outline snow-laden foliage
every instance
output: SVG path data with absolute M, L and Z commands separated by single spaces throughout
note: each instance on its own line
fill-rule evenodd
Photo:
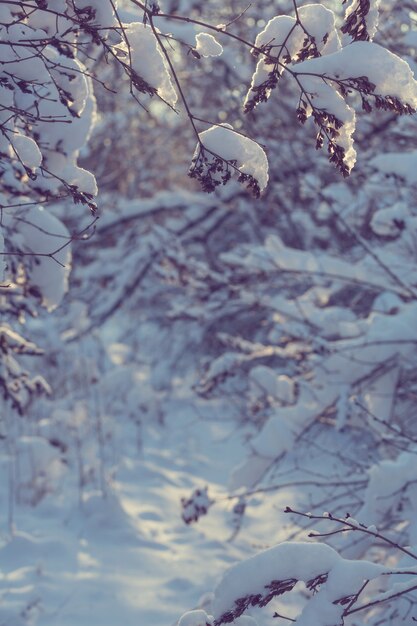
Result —
M 228 571 L 216 590 L 213 603 L 214 623 L 219 625 L 233 621 L 251 606 L 264 607 L 276 597 L 291 591 L 299 581 L 303 581 L 307 589 L 316 592 L 294 623 L 305 626 L 313 622 L 319 626 L 341 622 L 355 604 L 365 584 L 381 575 L 390 573 L 388 569 L 374 563 L 342 559 L 337 552 L 325 544 L 303 543 L 289 543 L 285 542 L 236 565 Z
M 123 46 L 118 49 L 124 53 L 124 58 L 129 60 L 129 69 L 131 73 L 133 85 L 141 92 L 148 93 L 151 95 L 157 94 L 168 104 L 173 107 L 178 99 L 170 79 L 168 63 L 158 43 L 158 33 L 154 33 L 141 22 L 134 22 L 123 28 L 125 39 Z
M 41 194 L 47 197 L 59 191 L 63 186 L 75 199 L 88 202 L 97 191 L 93 175 L 77 165 L 77 157 L 80 149 L 86 142 L 94 115 L 94 102 L 91 81 L 85 68 L 74 53 L 78 27 L 78 19 L 68 6 L 64 6 L 61 20 L 51 11 L 39 9 L 31 10 L 12 2 L 4 2 L 1 8 L 0 24 L 3 66 L 1 80 L 1 150 L 4 156 L 2 163 L 2 190 L 14 197 L 21 197 L 25 192 Z
M 353 145 L 353 136 L 356 126 L 356 119 L 354 111 L 348 102 L 348 95 L 356 94 L 360 97 L 363 109 L 369 113 L 373 107 L 404 113 L 411 113 L 417 109 L 417 85 L 410 68 L 400 57 L 369 41 L 357 41 L 341 47 L 333 12 L 320 5 L 310 4 L 299 9 L 295 17 L 279 16 L 269 21 L 265 28 L 257 37 L 253 51 L 260 58 L 244 105 L 247 112 L 254 110 L 259 104 L 268 100 L 281 77 L 286 74 L 295 81 L 300 92 L 297 113 L 300 122 L 304 123 L 311 116 L 318 129 L 315 147 L 320 148 L 326 144 L 330 160 L 344 175 L 348 175 L 355 163 L 356 155 Z M 346 19 L 351 21 L 354 14 L 348 11 Z M 357 37 L 357 39 L 370 39 L 371 35 Z
M 199 180 L 204 191 L 213 191 L 218 185 L 228 183 L 234 172 L 238 172 L 238 181 L 246 184 L 257 197 L 265 188 L 268 181 L 268 162 L 265 152 L 259 144 L 239 133 L 235 132 L 231 125 L 216 125 L 199 134 L 199 141 L 192 162 L 190 173 L 191 177 Z
M 325 626 L 358 620 L 371 626 L 407 624 L 416 616 L 416 431 L 414 422 L 416 387 L 415 117 L 407 114 L 416 108 L 415 25 L 408 3 L 358 2 L 336 5 L 282 3 L 277 17 L 275 3 L 201 3 L 171 0 L 156 2 L 63 1 L 1 3 L 2 55 L 2 112 L 1 264 L 5 266 L 0 287 L 0 462 L 3 517 L 0 539 L 0 621 L 21 626 L 133 623 L 199 626 L 295 623 Z M 95 174 L 107 193 L 99 199 L 104 214 L 94 223 Z M 194 149 L 191 172 L 213 196 L 201 194 L 183 175 Z M 328 158 L 351 178 L 344 180 L 326 164 Z M 242 182 L 262 198 L 255 200 L 236 181 Z
M 375 0 L 364 2 L 360 0 L 350 0 L 347 6 L 345 16 L 345 23 L 342 28 L 342 32 L 350 35 L 354 41 L 363 40 L 367 41 L 373 39 L 377 31 L 379 16 L 379 11 L 381 0 Z

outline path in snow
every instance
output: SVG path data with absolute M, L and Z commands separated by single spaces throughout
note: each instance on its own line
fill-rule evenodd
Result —
M 86 493 L 82 511 L 76 503 L 78 495 L 67 486 L 61 495 L 51 494 L 35 507 L 21 506 L 15 510 L 15 530 L 13 538 L 7 533 L 5 515 L 2 521 L 2 546 L 0 550 L 0 626 L 75 626 L 115 626 L 121 623 L 125 626 L 170 626 L 185 611 L 195 606 L 203 594 L 212 590 L 219 577 L 228 566 L 243 556 L 242 550 L 227 540 L 231 532 L 223 508 L 213 511 L 195 526 L 186 526 L 180 518 L 180 498 L 189 496 L 194 488 L 209 485 L 212 494 L 221 491 L 230 470 L 240 457 L 242 450 L 235 436 L 230 437 L 235 427 L 231 421 L 201 421 L 180 405 L 170 417 L 169 425 L 147 428 L 142 451 L 138 449 L 128 428 L 119 427 L 120 463 L 106 500 L 96 493 Z M 7 481 L 2 479 L 3 512 L 7 507 Z M 3 477 L 7 479 L 8 463 L 4 459 L 1 468 Z

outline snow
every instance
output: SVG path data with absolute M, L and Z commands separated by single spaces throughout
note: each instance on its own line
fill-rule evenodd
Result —
M 220 56 L 223 52 L 223 48 L 213 35 L 206 33 L 198 33 L 196 36 L 196 50 L 201 56 L 206 57 L 215 57 Z
M 280 62 L 284 63 L 283 58 L 287 53 L 293 61 L 297 53 L 301 50 L 305 37 L 305 32 L 301 26 L 296 24 L 296 18 L 280 15 L 269 21 L 263 31 L 258 34 L 255 43 L 256 49 L 272 45 L 271 55 L 280 57 Z M 299 16 L 305 28 L 315 39 L 318 51 L 324 55 L 340 49 L 340 42 L 335 27 L 335 17 L 333 12 L 319 4 L 310 4 L 299 8 Z M 271 70 L 271 66 L 266 62 L 265 58 L 261 56 L 252 80 L 250 89 L 246 97 L 245 104 L 249 101 L 251 91 L 266 80 Z M 278 67 L 277 71 L 281 74 L 284 67 Z M 285 51 L 282 49 L 285 42 Z
M 31 255 L 33 260 L 29 265 L 28 273 L 32 284 L 38 288 L 42 297 L 43 305 L 50 310 L 54 309 L 61 301 L 68 288 L 68 280 L 71 264 L 70 234 L 62 222 L 46 210 L 40 206 L 34 206 L 18 211 L 8 209 L 4 210 L 4 224 L 14 232 L 16 236 L 20 238 L 20 244 L 25 252 Z
M 266 593 L 271 582 L 290 581 L 311 581 L 324 574 L 328 575 L 327 579 L 296 621 L 297 625 L 305 626 L 312 623 L 328 626 L 336 619 L 340 617 L 345 607 L 336 604 L 337 600 L 358 591 L 363 583 L 367 580 L 375 578 L 387 571 L 385 567 L 369 562 L 344 560 L 330 547 L 324 544 L 306 543 L 288 543 L 284 542 L 234 566 L 226 573 L 216 589 L 213 607 L 214 616 L 219 621 L 225 614 L 234 609 L 236 601 L 242 598 Z
M 257 365 L 250 370 L 250 377 L 254 382 L 258 390 L 265 392 L 270 395 L 279 400 L 284 404 L 293 404 L 295 400 L 295 386 L 294 382 L 290 377 L 283 375 L 277 375 L 272 368 L 261 365 Z
M 338 554 L 330 547 L 323 544 L 318 544 L 301 542 L 294 544 L 285 542 L 270 549 L 260 552 L 254 556 L 234 566 L 226 572 L 216 589 L 213 607 L 214 616 L 217 619 L 233 607 L 235 600 L 250 595 L 262 592 L 269 583 L 274 580 L 285 580 L 293 578 L 297 580 L 310 580 L 324 572 L 328 572 L 338 560 Z
M 353 135 L 356 125 L 356 116 L 354 110 L 345 101 L 342 96 L 338 93 L 330 86 L 316 77 L 312 78 L 301 71 L 300 83 L 307 94 L 309 94 L 309 101 L 310 107 L 308 107 L 306 113 L 308 119 L 313 113 L 312 107 L 319 111 L 324 111 L 333 115 L 343 124 L 338 131 L 336 143 L 343 148 L 345 152 L 344 161 L 349 171 L 352 169 L 356 161 L 356 152 L 353 146 Z M 299 66 L 303 66 L 312 61 L 305 61 L 297 66 L 297 73 Z M 316 70 L 311 69 L 311 72 L 321 73 L 317 67 Z
M 1 565 L 0 590 L 2 595 L 1 618 L 18 624 L 16 614 L 39 599 L 31 619 L 39 626 L 69 626 L 99 623 L 103 626 L 114 626 L 123 615 L 123 624 L 134 626 L 140 623 L 158 626 L 175 623 L 187 609 L 198 605 L 203 594 L 214 587 L 217 575 L 244 554 L 243 549 L 227 543 L 229 531 L 224 515 L 214 516 L 214 521 L 204 517 L 204 531 L 186 526 L 180 516 L 180 500 L 203 476 L 209 479 L 211 489 L 218 491 L 225 476 L 241 454 L 241 445 L 237 443 L 231 448 L 228 442 L 234 427 L 233 420 L 212 421 L 208 415 L 203 425 L 188 399 L 165 405 L 169 420 L 162 429 L 151 418 L 145 428 L 146 449 L 138 442 L 133 422 L 126 419 L 120 408 L 117 420 L 110 420 L 106 430 L 114 446 L 123 447 L 123 455 L 116 454 L 117 470 L 106 486 L 106 496 L 95 490 L 91 484 L 95 450 L 91 429 L 92 414 L 86 411 L 81 415 L 81 406 L 67 405 L 59 420 L 57 414 L 42 425 L 41 438 L 19 440 L 16 455 L 20 483 L 27 485 L 21 495 L 33 502 L 38 498 L 36 506 L 21 500 L 14 510 L 14 532 L 9 536 L 4 515 L 1 529 L 0 552 Z M 85 467 L 84 484 L 79 487 L 71 464 L 59 465 L 60 473 L 46 471 L 61 452 L 47 442 L 46 436 L 72 446 L 78 433 L 84 432 L 79 451 Z M 194 624 L 205 614 L 202 609 L 190 612 L 181 624 Z M 0 458 L 1 477 L 7 478 L 8 459 L 2 454 Z M 2 502 L 7 500 L 8 480 L 1 480 Z M 109 380 L 103 382 L 103 390 L 109 387 Z M 242 622 L 242 626 L 253 626 L 251 622 Z M 143 382 L 141 397 L 145 402 Z M 205 574 L 200 577 L 202 564 Z
M 417 109 L 417 83 L 407 62 L 376 43 L 357 41 L 336 52 L 324 56 L 307 60 L 298 64 L 294 69 L 298 75 L 313 73 L 323 75 L 330 78 L 345 79 L 366 76 L 375 86 L 375 93 L 385 96 L 395 96 L 412 107 Z
M 369 2 L 369 6 L 365 5 L 368 10 L 364 19 L 366 25 L 366 29 L 371 41 L 373 39 L 377 31 L 379 18 L 379 13 L 381 2 L 381 0 L 373 0 Z M 352 14 L 356 11 L 361 10 L 362 6 L 360 0 L 351 0 L 346 10 L 345 15 L 345 21 L 347 21 Z
M 400 497 L 401 489 L 404 484 L 411 484 L 415 479 L 417 468 L 417 455 L 406 452 L 401 452 L 397 459 L 392 461 L 388 460 L 383 461 L 377 465 L 372 466 L 369 471 L 370 480 L 367 489 L 365 501 L 357 516 L 363 523 L 379 525 L 382 520 L 386 511 L 393 507 Z
M 350 416 L 345 413 L 350 385 L 373 373 L 375 366 L 402 350 L 407 360 L 415 346 L 366 347 L 366 342 L 387 337 L 387 316 L 381 310 L 361 319 L 345 307 L 328 305 L 330 290 L 328 285 L 309 289 L 287 302 L 287 310 L 319 325 L 315 339 L 325 347 L 333 342 L 361 360 L 353 366 L 334 351 L 313 371 L 296 375 L 290 363 L 298 348 L 304 351 L 308 341 L 291 342 L 286 346 L 243 343 L 210 359 L 207 371 L 212 379 L 233 373 L 246 384 L 230 401 L 198 400 L 192 390 L 196 377 L 183 378 L 179 362 L 185 353 L 192 360 L 194 349 L 184 350 L 184 338 L 199 345 L 200 337 L 171 319 L 164 329 L 155 316 L 142 316 L 144 288 L 130 310 L 119 309 L 109 326 L 98 331 L 104 344 L 91 350 L 86 339 L 74 345 L 61 389 L 71 389 L 40 408 L 40 420 L 33 416 L 36 432 L 27 437 L 18 433 L 13 443 L 18 461 L 21 501 L 13 514 L 14 536 L 4 524 L 3 590 L 5 619 L 15 623 L 14 615 L 40 598 L 31 618 L 37 626 L 85 624 L 112 626 L 122 617 L 127 626 L 173 624 L 188 608 L 197 607 L 183 618 L 185 623 L 218 616 L 216 606 L 227 611 L 241 594 L 259 590 L 278 576 L 298 576 L 304 581 L 327 566 L 332 570 L 327 583 L 306 603 L 298 588 L 281 598 L 292 617 L 302 624 L 339 622 L 341 606 L 332 603 L 349 591 L 356 593 L 366 578 L 379 574 L 379 567 L 345 560 L 330 548 L 316 543 L 286 544 L 281 542 L 295 531 L 304 539 L 307 533 L 295 525 L 286 526 L 281 509 L 305 496 L 306 503 L 312 495 L 290 485 L 277 493 L 241 495 L 248 507 L 236 540 L 227 542 L 231 532 L 228 511 L 224 511 L 226 477 L 235 468 L 231 486 L 252 485 L 262 478 L 280 454 L 284 454 L 276 468 L 275 483 L 291 483 L 295 476 L 326 483 L 336 473 L 332 455 L 351 454 L 355 462 L 353 474 L 366 475 L 366 468 L 358 472 L 360 450 L 369 467 L 372 450 L 362 423 L 356 423 L 359 434 L 352 447 L 348 446 Z M 184 228 L 184 211 L 196 221 L 221 200 L 164 193 L 152 199 L 128 203 L 104 218 L 106 230 L 94 249 L 95 264 L 90 273 L 91 290 L 105 268 L 103 257 L 126 270 L 116 282 L 130 281 L 128 260 L 136 270 L 141 263 L 137 244 L 129 260 L 108 235 L 109 231 L 132 236 L 134 224 L 153 219 L 161 207 Z M 352 276 L 358 269 L 329 255 L 317 255 L 285 247 L 275 234 L 262 253 L 253 245 L 251 263 L 309 269 L 330 268 Z M 370 471 L 369 492 L 377 503 L 377 518 L 399 501 L 390 490 L 380 495 L 378 484 L 400 487 L 402 478 L 415 475 L 415 462 L 398 460 L 398 467 L 388 466 L 373 479 Z M 416 305 L 397 297 L 385 303 L 402 307 L 401 319 L 390 319 L 390 338 L 414 338 Z M 199 489 L 202 506 L 217 500 L 197 525 L 183 525 L 180 501 Z M 72 338 L 92 320 L 80 301 L 65 313 L 61 335 Z M 232 406 L 245 394 L 266 397 L 271 406 L 256 424 L 257 415 L 245 415 L 243 429 L 238 408 Z M 315 430 L 305 444 L 300 436 L 308 423 L 329 415 L 336 406 L 341 410 L 329 441 Z M 101 424 L 104 443 L 104 497 L 97 485 L 100 457 L 97 436 Z M 284 292 L 267 287 L 272 314 L 285 304 Z M 233 563 L 238 563 L 218 586 L 213 606 L 205 595 Z M 243 560 L 267 543 L 279 545 L 258 560 Z M 365 337 L 346 335 L 340 324 L 360 325 Z M 391 394 L 387 377 L 380 375 L 381 383 L 369 395 Z M 258 614 L 241 616 L 234 621 L 239 626 L 255 626 Z M 102 372 L 104 345 L 113 365 Z M 76 449 L 78 457 L 69 453 L 64 464 L 57 443 L 68 451 Z M 302 368 L 313 356 L 301 351 L 298 362 Z M 157 228 L 161 246 L 166 250 L 169 237 Z M 111 284 L 103 294 L 105 307 L 114 294 Z M 281 337 L 298 326 L 281 323 Z M 4 453 L 1 467 L 5 477 L 10 457 Z M 389 285 L 372 269 L 374 284 Z M 2 501 L 7 502 L 7 479 L 2 482 Z M 323 497 L 323 488 L 334 498 L 334 486 L 315 489 Z M 146 252 L 150 241 L 141 240 L 140 253 Z M 390 384 L 395 384 L 397 370 L 392 369 Z M 274 355 L 279 365 L 265 365 Z M 36 564 L 23 560 L 26 552 Z M 239 254 L 227 257 L 236 264 Z M 305 463 L 312 473 L 301 473 Z M 352 479 L 348 473 L 339 483 Z M 259 360 L 249 358 L 255 350 Z
M 24 135 L 18 133 L 13 136 L 11 143 L 24 165 L 30 168 L 34 168 L 39 167 L 42 161 L 42 154 L 34 140 Z
M 260 433 L 251 440 L 251 445 L 258 455 L 272 459 L 275 458 L 283 453 L 291 450 L 295 441 L 295 430 L 291 426 L 290 420 L 286 420 L 285 416 L 279 414 L 270 416 Z
M 41 55 L 33 54 L 32 42 L 49 36 L 53 38 L 62 34 L 64 42 L 71 45 L 73 36 L 71 19 L 61 16 L 57 17 L 53 12 L 31 11 L 24 23 L 7 23 L 7 17 L 0 29 L 0 35 L 4 44 L 10 42 L 10 46 L 2 45 L 2 58 L 9 72 L 3 76 L 5 81 L 0 90 L 1 107 L 0 122 L 7 125 L 0 139 L 0 147 L 9 157 L 8 166 L 3 174 L 9 189 L 19 193 L 27 191 L 33 185 L 38 191 L 55 192 L 60 189 L 62 179 L 82 192 L 95 194 L 97 190 L 93 175 L 77 166 L 78 153 L 88 137 L 94 122 L 94 98 L 92 94 L 91 81 L 84 66 L 78 58 L 69 56 L 52 45 L 44 45 Z M 107 9 L 101 3 L 96 6 L 97 15 L 109 16 L 110 3 L 106 3 Z M 19 174 L 24 167 L 29 176 L 23 177 Z M 62 3 L 62 11 L 67 11 L 67 5 Z M 13 80 L 19 88 L 13 88 Z
M 395 175 L 405 180 L 407 183 L 412 185 L 417 184 L 417 151 L 409 151 L 411 152 L 403 153 L 389 152 L 385 154 L 379 154 L 370 160 L 370 165 L 371 165 L 383 173 Z
M 119 25 L 114 12 L 118 9 L 118 4 L 117 0 L 77 0 L 76 4 L 78 9 L 81 9 L 87 7 L 91 7 L 94 11 L 94 19 L 92 20 L 92 24 L 103 29 L 114 27 Z
M 345 100 L 349 90 L 363 92 L 360 83 L 365 78 L 373 85 L 365 91 L 365 96 L 371 93 L 375 96 L 397 98 L 402 106 L 408 106 L 412 110 L 417 108 L 417 83 L 407 62 L 379 45 L 366 41 L 356 41 L 342 48 L 335 29 L 334 14 L 320 5 L 307 5 L 299 9 L 299 16 L 305 30 L 297 23 L 296 19 L 288 16 L 279 16 L 272 19 L 256 39 L 256 51 L 260 58 L 244 103 L 245 110 L 249 111 L 269 98 L 280 77 L 286 69 L 290 79 L 295 79 L 300 90 L 299 117 L 303 122 L 312 115 L 320 130 L 317 146 L 322 147 L 324 140 L 330 145 L 329 157 L 347 176 L 355 164 L 356 153 L 352 143 L 356 124 L 355 110 Z M 313 37 L 316 48 L 313 55 L 306 59 L 302 51 L 307 34 Z M 371 36 L 375 33 L 378 11 L 377 3 L 372 6 L 368 16 Z M 265 46 L 267 54 L 278 60 L 273 62 L 259 51 Z M 368 96 L 363 106 L 372 106 L 372 96 Z M 354 8 L 354 2 L 347 10 L 348 16 Z M 358 79 L 357 87 L 352 83 L 352 79 Z M 391 109 L 399 108 L 391 103 Z M 342 157 L 337 156 L 341 150 Z
M 71 11 L 92 6 L 91 23 L 122 61 L 131 53 L 136 90 L 155 93 L 175 107 L 177 98 L 162 42 L 179 68 L 180 80 L 188 81 L 179 56 L 196 42 L 198 54 L 211 56 L 222 52 L 218 41 L 187 23 L 172 26 L 185 45 L 172 43 L 136 18 L 125 28 L 129 41 L 123 42 L 111 0 L 45 1 L 52 13 L 35 9 L 17 24 L 15 11 L 0 2 L 4 63 L 22 83 L 15 89 L 3 72 L 0 90 L 0 151 L 3 155 L 0 227 L 0 274 L 7 267 L 0 290 L 0 488 L 0 623 L 16 626 L 213 625 L 220 622 L 241 626 L 272 625 L 277 602 L 298 626 L 331 626 L 342 621 L 345 608 L 370 579 L 382 578 L 365 589 L 360 601 L 370 601 L 377 588 L 388 599 L 401 572 L 400 590 L 407 590 L 416 573 L 405 574 L 391 545 L 361 532 L 363 522 L 414 550 L 417 539 L 415 415 L 416 289 L 414 200 L 415 152 L 374 155 L 388 145 L 378 132 L 365 141 L 367 162 L 380 171 L 369 178 L 365 167 L 356 181 L 332 184 L 295 131 L 288 143 L 292 90 L 282 90 L 283 106 L 259 119 L 263 134 L 268 137 L 278 173 L 263 206 L 249 200 L 236 185 L 211 197 L 178 190 L 177 169 L 165 174 L 160 163 L 130 173 L 139 184 L 134 194 L 150 195 L 164 185 L 168 191 L 127 201 L 118 193 L 100 197 L 105 214 L 88 246 L 77 245 L 71 302 L 65 302 L 71 261 L 70 236 L 86 224 L 87 215 L 70 204 L 47 205 L 45 201 L 72 185 L 74 195 L 98 192 L 94 176 L 77 162 L 97 116 L 87 55 L 84 62 L 67 54 L 81 39 L 93 56 L 100 48 L 89 31 L 74 33 Z M 333 13 L 319 5 L 300 6 L 300 17 L 316 43 L 320 58 L 298 62 L 306 34 L 292 17 L 280 16 L 269 21 L 273 7 L 266 8 L 258 45 L 270 45 L 276 55 L 288 34 L 289 57 L 281 60 L 309 98 L 305 116 L 327 110 L 343 122 L 337 142 L 344 148 L 347 168 L 353 167 L 355 114 L 330 80 L 367 74 L 380 92 L 414 103 L 417 93 L 407 65 L 375 44 L 360 42 L 341 47 Z M 262 146 L 225 125 L 214 125 L 198 137 L 213 165 L 219 157 L 266 188 L 269 166 Z M 100 151 L 110 139 L 115 181 L 120 158 L 128 161 L 143 117 L 124 100 L 116 100 L 119 138 L 104 110 L 95 161 L 104 171 L 108 166 Z M 166 108 L 154 98 L 143 151 L 150 159 L 177 143 L 183 119 L 167 120 L 174 144 L 158 135 Z M 233 68 L 241 89 L 250 79 L 250 68 L 225 49 L 222 59 L 208 64 L 215 85 L 220 74 Z M 412 121 L 389 125 L 387 138 L 411 148 L 413 136 Z M 327 509 L 316 526 L 325 534 L 316 542 L 306 541 L 314 513 Z M 251 85 L 258 86 L 271 69 L 261 56 Z M 355 527 L 353 532 L 336 534 L 335 512 Z M 373 35 L 379 2 L 375 0 L 366 19 Z M 284 580 L 289 591 L 265 605 Z M 32 39 L 43 40 L 42 56 L 33 54 Z M 283 513 L 288 505 L 310 514 Z M 405 184 L 382 176 L 383 172 L 404 178 Z M 3 233 L 13 255 L 4 257 Z M 179 3 L 188 10 L 202 8 L 189 1 Z M 165 17 L 154 17 L 162 36 Z M 325 79 L 312 75 L 312 67 L 326 72 Z M 201 72 L 207 64 L 188 59 Z M 250 26 L 250 11 L 239 23 Z M 45 208 L 31 200 L 44 197 Z M 178 11 L 176 0 L 167 9 Z
M 166 59 L 150 27 L 140 22 L 132 22 L 127 25 L 124 30 L 126 36 L 129 43 L 129 49 L 126 43 L 121 46 L 131 60 L 133 70 L 149 85 L 157 91 L 158 95 L 170 105 L 174 106 L 177 100 L 177 96 L 171 80 L 168 64 Z
M 199 610 L 196 610 L 185 613 L 178 622 L 178 626 L 212 626 L 213 622 L 213 618 L 207 615 L 205 611 Z
M 239 171 L 254 177 L 258 182 L 261 191 L 267 186 L 268 180 L 268 163 L 266 153 L 259 144 L 234 130 L 232 126 L 228 124 L 224 124 L 217 126 L 213 126 L 199 134 L 200 141 L 202 142 L 203 146 L 216 155 L 227 161 L 236 161 L 236 165 Z
M 383 208 L 375 212 L 371 220 L 371 228 L 377 235 L 384 236 L 396 236 L 400 234 L 402 229 L 409 225 L 407 223 L 409 220 L 409 211 L 407 205 L 398 203 L 390 207 Z

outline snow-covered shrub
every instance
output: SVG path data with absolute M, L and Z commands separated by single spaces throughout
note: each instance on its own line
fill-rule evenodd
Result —
M 220 626 L 224 624 L 258 624 L 257 617 L 261 609 L 272 604 L 274 618 L 286 619 L 300 626 L 305 626 L 313 623 L 318 626 L 343 625 L 350 615 L 355 614 L 375 620 L 382 619 L 390 604 L 401 602 L 402 598 L 409 596 L 411 604 L 412 593 L 417 588 L 415 562 L 417 556 L 404 549 L 415 563 L 408 568 L 392 567 L 364 560 L 348 560 L 343 558 L 332 548 L 324 544 L 309 542 L 288 543 L 284 542 L 237 564 L 227 571 L 215 590 L 211 608 L 212 616 L 201 610 L 187 612 L 178 623 L 190 626 Z M 295 618 L 281 613 L 279 600 L 292 592 L 304 595 L 304 607 Z M 368 532 L 366 527 L 360 528 L 356 521 L 349 519 L 335 521 L 341 525 L 339 532 L 357 527 L 363 532 Z M 372 591 L 373 583 L 377 578 L 381 582 L 384 578 L 388 581 L 383 592 Z M 369 529 L 370 534 L 385 541 L 376 531 Z M 255 617 L 245 616 L 246 612 L 252 613 Z

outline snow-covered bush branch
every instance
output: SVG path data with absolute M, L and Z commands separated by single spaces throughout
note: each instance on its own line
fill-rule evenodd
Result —
M 319 626 L 327 626 L 331 624 L 343 624 L 350 615 L 358 613 L 376 619 L 381 617 L 389 604 L 397 602 L 407 595 L 411 597 L 417 588 L 415 563 L 417 556 L 398 546 L 399 550 L 411 557 L 410 567 L 389 567 L 369 561 L 344 559 L 332 548 L 324 544 L 299 542 L 295 543 L 282 543 L 232 567 L 225 575 L 215 590 L 211 608 L 213 616 L 200 610 L 188 612 L 180 620 L 178 625 L 195 626 L 219 626 L 230 623 L 256 625 L 256 618 L 243 617 L 247 611 L 256 616 L 262 608 L 271 604 L 278 608 L 272 617 L 286 619 L 299 626 L 313 623 Z M 299 593 L 303 589 L 306 600 L 304 607 L 296 619 L 282 615 L 276 599 L 294 590 Z M 349 530 L 368 533 L 375 537 L 382 538 L 379 534 L 360 525 L 354 519 L 338 520 L 327 514 L 318 519 L 330 519 L 342 525 L 338 532 Z M 381 577 L 389 579 L 385 592 L 369 592 L 369 584 Z
M 355 119 L 352 109 L 345 101 L 349 94 L 359 94 L 366 112 L 374 106 L 406 114 L 416 109 L 417 87 L 406 62 L 379 46 L 367 41 L 341 43 L 333 12 L 316 3 L 295 9 L 295 17 L 280 16 L 270 20 L 253 44 L 232 32 L 232 26 L 213 26 L 188 16 L 165 14 L 155 4 L 150 7 L 136 1 L 131 3 L 136 10 L 138 21 L 124 24 L 115 2 L 62 2 L 59 7 L 13 2 L 2 3 L 1 25 L 5 35 L 2 47 L 7 68 L 2 76 L 2 132 L 3 152 L 9 164 L 4 171 L 4 186 L 11 195 L 21 195 L 29 191 L 44 199 L 63 191 L 72 195 L 75 201 L 91 203 L 96 190 L 93 175 L 76 165 L 78 153 L 87 140 L 94 118 L 93 82 L 102 82 L 93 62 L 102 55 L 120 67 L 128 79 L 131 93 L 138 101 L 140 96 L 157 96 L 170 107 L 175 108 L 179 97 L 198 140 L 198 147 L 191 173 L 196 177 L 203 178 L 209 161 L 214 157 L 211 179 L 217 169 L 222 173 L 222 183 L 229 179 L 229 169 L 237 169 L 243 177 L 252 175 L 261 190 L 265 187 L 267 166 L 263 151 L 246 163 L 240 160 L 248 140 L 239 132 L 226 133 L 221 141 L 226 154 L 217 154 L 213 147 L 213 131 L 205 134 L 197 128 L 199 117 L 190 107 L 175 66 L 174 56 L 159 27 L 167 23 L 181 21 L 214 31 L 230 45 L 237 43 L 251 49 L 260 58 L 245 103 L 246 110 L 252 110 L 260 102 L 267 100 L 281 75 L 289 76 L 299 92 L 298 116 L 303 122 L 310 114 L 319 128 L 318 146 L 327 140 L 330 158 L 347 173 L 354 164 L 354 156 L 351 137 L 355 127 Z M 196 54 L 197 58 L 218 56 L 223 49 L 209 33 L 202 32 L 192 41 L 178 40 Z M 346 25 L 355 16 L 365 17 L 362 6 L 347 11 Z M 373 25 L 366 37 L 352 37 L 370 39 L 375 30 Z M 375 23 L 376 5 L 369 13 Z M 206 191 L 216 185 L 206 185 Z M 175 32 L 170 41 L 176 41 Z

